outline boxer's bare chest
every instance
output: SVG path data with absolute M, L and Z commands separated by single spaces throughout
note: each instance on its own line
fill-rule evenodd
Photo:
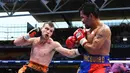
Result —
M 46 55 L 51 53 L 52 49 L 53 51 L 52 43 L 37 43 L 37 45 L 36 43 L 34 47 L 33 45 L 33 49 L 32 52 Z

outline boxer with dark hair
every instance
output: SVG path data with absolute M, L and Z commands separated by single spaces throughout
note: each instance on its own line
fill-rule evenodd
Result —
M 80 28 L 75 31 L 73 37 L 74 38 L 78 41 L 78 43 L 84 48 L 80 48 L 83 50 L 81 51 L 80 51 L 84 57 L 84 59 L 82 63 L 80 64 L 80 68 L 79 68 L 77 73 L 108 73 L 108 72 L 110 69 L 109 57 L 111 41 L 111 32 L 110 28 L 106 25 L 100 22 L 99 14 L 99 10 L 98 8 L 95 4 L 88 2 L 87 2 L 83 4 L 79 10 L 80 14 L 81 20 L 85 26 L 85 28 L 84 29 Z M 72 41 L 72 39 L 70 44 L 74 45 L 76 43 Z M 72 42 L 74 43 L 72 44 L 72 43 Z

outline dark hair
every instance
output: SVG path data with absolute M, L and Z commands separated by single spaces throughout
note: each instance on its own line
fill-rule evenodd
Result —
M 50 27 L 54 27 L 54 25 L 52 21 L 47 21 L 49 22 L 45 22 L 42 27 L 44 27 L 47 23 Z
M 97 18 L 99 17 L 99 9 L 95 4 L 90 2 L 88 2 L 84 3 L 79 9 L 79 13 L 81 11 L 83 11 L 84 14 L 88 16 L 89 16 L 90 12 L 91 13 Z

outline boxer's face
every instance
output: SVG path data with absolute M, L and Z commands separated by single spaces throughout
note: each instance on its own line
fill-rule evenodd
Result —
M 42 36 L 44 39 L 49 39 L 52 35 L 54 31 L 54 27 L 51 27 L 47 24 L 45 24 L 45 26 L 41 28 Z
M 87 28 L 91 28 L 91 19 L 89 14 L 89 16 L 85 15 L 81 10 L 80 13 L 81 20 L 85 26 Z

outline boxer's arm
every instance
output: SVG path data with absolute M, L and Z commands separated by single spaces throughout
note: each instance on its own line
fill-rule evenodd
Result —
M 17 46 L 24 46 L 32 44 L 34 39 L 33 37 L 37 37 L 41 36 L 41 30 L 38 26 L 38 28 L 35 28 L 31 30 L 26 34 L 22 36 L 17 38 L 17 39 L 14 40 L 14 44 Z
M 24 36 L 21 36 L 17 38 L 12 42 L 17 46 L 24 46 L 32 44 L 34 40 L 34 38 L 31 38 L 27 40 L 24 39 Z
M 81 54 L 79 53 L 78 49 L 71 49 L 65 48 L 60 45 L 60 43 L 56 42 L 55 46 L 56 44 L 55 50 L 63 55 L 68 57 L 71 58 L 75 57 Z
M 109 29 L 105 29 L 104 27 L 103 29 L 96 33 L 96 36 L 94 38 L 92 42 L 92 43 L 90 43 L 88 42 L 84 44 L 84 46 L 82 47 L 87 48 L 87 51 L 91 50 L 100 49 L 104 43 L 107 40 L 108 43 L 110 43 L 111 38 L 109 39 L 110 36 L 111 36 L 111 33 Z M 109 41 L 108 41 L 109 40 Z

